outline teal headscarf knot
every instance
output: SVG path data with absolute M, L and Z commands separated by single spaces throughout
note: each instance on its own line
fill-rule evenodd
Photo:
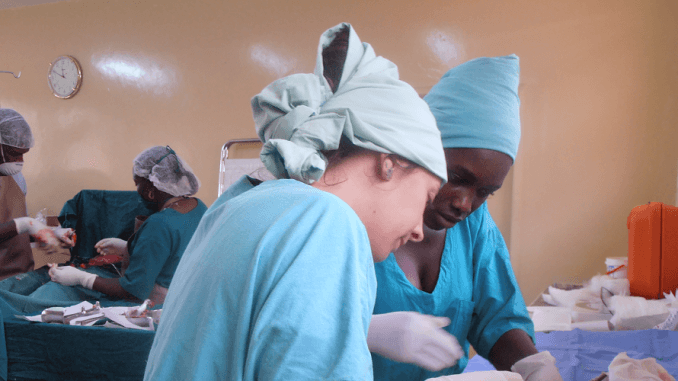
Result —
M 445 148 L 479 148 L 490 149 L 505 153 L 515 161 L 521 136 L 518 89 L 520 72 L 519 57 L 514 55 L 499 57 L 484 57 L 471 60 L 449 70 L 424 98 L 429 105 L 436 119 Z
M 252 99 L 251 103 L 257 132 L 264 145 L 260 157 L 270 172 L 277 178 L 291 178 L 310 184 L 320 179 L 326 168 L 327 160 L 320 151 L 337 149 L 343 134 L 355 145 L 377 152 L 397 154 L 425 168 L 443 180 L 447 181 L 445 159 L 439 132 L 429 108 L 412 87 L 399 79 L 397 66 L 387 59 L 376 55 L 370 44 L 362 42 L 350 24 L 342 23 L 326 31 L 320 38 L 314 74 L 296 74 L 276 80 Z M 322 52 L 333 40 L 338 30 L 345 27 L 349 28 L 348 50 L 338 89 L 333 93 L 323 74 L 324 70 Z

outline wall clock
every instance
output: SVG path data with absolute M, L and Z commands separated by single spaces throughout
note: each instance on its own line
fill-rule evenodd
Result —
M 57 97 L 63 99 L 69 99 L 76 95 L 82 83 L 82 70 L 80 64 L 74 57 L 66 55 L 56 58 L 50 65 L 48 73 L 48 83 L 53 94 Z

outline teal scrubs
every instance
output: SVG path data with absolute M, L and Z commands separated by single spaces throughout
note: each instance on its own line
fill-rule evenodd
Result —
M 254 186 L 251 178 L 245 176 L 221 195 L 205 214 L 180 263 L 163 307 L 163 312 L 146 367 L 145 380 L 372 380 L 372 366 L 366 338 L 376 293 L 376 282 L 370 245 L 365 227 L 352 209 L 338 197 L 295 180 L 270 180 Z
M 377 299 L 373 313 L 378 314 L 396 311 L 415 311 L 425 314 L 450 317 L 452 323 L 445 329 L 456 337 L 467 355 L 454 366 L 438 372 L 430 372 L 414 365 L 397 363 L 376 354 L 372 354 L 375 380 L 424 380 L 428 378 L 461 373 L 468 362 L 469 342 L 482 357 L 487 358 L 492 347 L 505 332 L 514 329 L 522 329 L 534 339 L 534 328 L 514 275 L 506 245 L 501 234 L 484 204 L 464 220 L 448 230 L 442 257 L 439 278 L 433 293 L 423 292 L 411 285 L 398 265 L 393 253 L 383 262 L 375 264 L 378 286 Z
M 130 255 L 130 263 L 124 275 L 120 280 L 120 285 L 128 292 L 141 300 L 147 299 L 150 295 L 155 283 L 168 288 L 183 253 L 207 208 L 203 201 L 197 200 L 198 204 L 194 209 L 184 214 L 170 208 L 165 209 L 149 216 L 136 233 L 130 238 L 128 248 Z M 66 286 L 53 282 L 48 282 L 29 295 L 32 299 L 79 302 L 85 300 L 112 300 L 108 296 L 102 293 L 79 286 Z M 103 272 L 94 267 L 87 271 L 106 277 Z
M 207 208 L 201 200 L 197 199 L 198 205 L 192 210 L 187 213 L 183 214 L 171 208 L 167 208 L 148 217 L 135 234 L 129 239 L 128 250 L 130 254 L 130 263 L 124 275 L 120 280 L 120 285 L 128 292 L 141 300 L 145 300 L 150 296 L 155 284 L 168 288 L 183 254 L 190 240 Z

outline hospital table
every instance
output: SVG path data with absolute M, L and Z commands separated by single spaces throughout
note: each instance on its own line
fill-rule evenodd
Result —
M 538 350 L 542 351 L 547 350 L 553 355 L 564 381 L 589 381 L 607 371 L 610 363 L 620 352 L 626 352 L 630 358 L 639 359 L 652 357 L 674 377 L 678 379 L 678 331 L 649 330 L 629 331 L 591 332 L 575 329 L 571 331 L 536 332 L 535 339 Z M 465 372 L 488 370 L 494 370 L 493 366 L 486 360 L 479 356 L 475 356 L 470 359 Z
M 20 320 L 8 314 L 7 305 L 3 307 L 4 325 L 4 340 L 6 344 L 5 361 L 0 367 L 2 373 L 2 365 L 6 364 L 6 380 L 36 380 L 57 381 L 64 380 L 83 381 L 100 380 L 141 381 L 155 332 L 148 331 L 95 327 L 80 327 L 49 324 L 32 323 Z

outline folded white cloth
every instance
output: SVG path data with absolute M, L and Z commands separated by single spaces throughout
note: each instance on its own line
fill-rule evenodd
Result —
M 638 380 L 657 381 L 675 381 L 675 378 L 670 375 L 662 366 L 658 364 L 654 358 L 636 359 L 629 358 L 626 352 L 622 352 L 615 357 L 609 366 L 609 381 L 634 381 Z

